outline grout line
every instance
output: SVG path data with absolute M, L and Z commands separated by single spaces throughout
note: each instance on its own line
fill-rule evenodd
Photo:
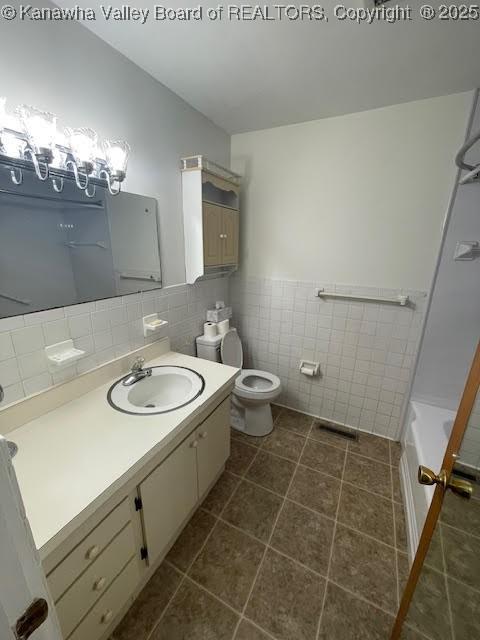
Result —
M 452 611 L 451 602 L 448 584 L 447 573 L 446 574 L 447 567 L 445 553 L 445 549 L 443 540 L 442 529 L 440 523 L 436 523 L 439 527 L 439 531 L 440 545 L 442 557 L 444 582 L 445 586 L 448 615 L 450 626 L 450 633 L 452 640 L 455 640 L 455 633 L 454 628 Z
M 259 576 L 268 550 L 272 548 L 270 545 L 279 519 L 287 499 L 286 496 L 287 496 L 293 482 L 299 464 L 298 461 L 292 475 L 281 505 L 274 520 L 268 540 L 263 554 L 259 564 L 253 581 L 241 613 L 241 616 L 236 627 L 232 638 L 234 639 L 236 635 L 241 622 L 245 617 L 245 613 Z M 301 458 L 307 442 L 307 438 L 305 438 L 299 458 Z M 312 419 L 312 426 L 313 424 L 313 417 Z
M 194 556 L 192 560 L 189 564 L 185 572 L 181 571 L 167 560 L 167 562 L 183 575 L 183 576 L 178 585 L 162 612 L 157 622 L 153 625 L 151 630 L 146 639 L 146 640 L 150 640 L 155 630 L 159 625 L 163 619 L 174 598 L 185 581 L 188 573 L 204 549 L 213 532 L 216 528 L 218 519 L 223 513 L 229 501 L 238 488 L 238 484 L 230 498 L 220 511 L 219 516 L 215 516 L 216 521 L 209 532 L 197 553 Z
M 316 637 L 317 640 L 319 639 L 321 627 L 327 594 L 328 582 L 330 578 L 330 573 L 335 543 L 335 539 L 338 522 L 338 517 L 342 493 L 343 482 L 348 454 L 348 446 L 345 454 L 341 480 L 340 489 L 337 506 L 333 531 L 330 551 L 327 569 L 327 573 L 324 592 L 319 619 L 317 624 Z

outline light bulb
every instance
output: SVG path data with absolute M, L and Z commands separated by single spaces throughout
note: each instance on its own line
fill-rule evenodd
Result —
M 52 151 L 55 144 L 57 117 L 53 114 L 38 109 L 27 105 L 20 105 L 17 110 L 23 129 L 32 150 L 40 159 L 46 162 L 50 162 L 52 157 Z
M 78 169 L 88 175 L 92 172 L 94 163 L 96 156 L 97 143 L 98 139 L 96 132 L 88 128 L 79 128 L 75 129 L 67 129 L 66 133 L 69 139 L 70 147 Z
M 24 159 L 24 153 L 26 145 L 25 141 L 18 138 L 15 134 L 8 131 L 4 131 L 1 135 L 1 146 L 4 154 L 12 158 L 20 159 Z
M 104 143 L 105 155 L 108 169 L 113 179 L 120 182 L 124 180 L 130 151 L 130 146 L 125 141 L 112 141 L 106 140 Z

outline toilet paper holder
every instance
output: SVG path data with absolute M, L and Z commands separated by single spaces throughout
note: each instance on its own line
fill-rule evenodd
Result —
M 306 360 L 301 360 L 299 369 L 301 373 L 310 377 L 313 377 L 319 374 L 320 368 L 320 363 L 318 362 Z

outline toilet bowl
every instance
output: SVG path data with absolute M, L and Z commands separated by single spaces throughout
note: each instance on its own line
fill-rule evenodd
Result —
M 278 377 L 268 372 L 252 369 L 243 369 L 235 381 L 235 385 L 232 394 L 232 404 L 231 427 L 251 436 L 265 436 L 273 430 L 273 422 L 270 403 L 278 397 L 281 391 L 281 382 Z M 232 328 L 226 333 L 216 339 L 204 340 L 197 338 L 197 355 L 209 359 L 218 360 L 228 365 L 241 368 L 243 364 L 243 350 L 241 341 L 236 330 Z

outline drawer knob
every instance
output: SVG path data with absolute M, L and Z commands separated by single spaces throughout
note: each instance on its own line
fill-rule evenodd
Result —
M 102 624 L 106 624 L 110 622 L 112 620 L 113 616 L 113 612 L 112 610 L 108 610 L 102 615 L 101 620 Z
M 205 439 L 207 436 L 209 434 L 205 431 L 204 431 L 200 433 L 200 438 Z
M 98 556 L 98 555 L 100 551 L 99 546 L 95 545 L 93 546 L 87 550 L 86 555 L 87 560 L 91 560 Z
M 198 442 L 199 441 L 195 440 L 189 445 L 193 448 L 197 448 L 198 444 Z
M 102 577 L 100 578 L 94 582 L 93 586 L 93 590 L 95 591 L 99 591 L 103 590 L 106 584 L 106 578 L 104 577 Z

